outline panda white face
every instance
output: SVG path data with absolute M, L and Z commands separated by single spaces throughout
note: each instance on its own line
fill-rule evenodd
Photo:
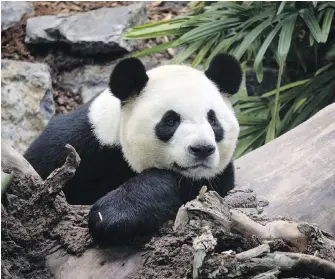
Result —
M 219 90 L 218 86 L 213 82 L 202 72 L 187 66 L 165 65 L 151 70 L 147 72 L 148 79 L 144 88 L 138 96 L 133 96 L 126 101 L 122 107 L 120 123 L 120 142 L 125 158 L 133 169 L 138 172 L 154 167 L 175 170 L 183 175 L 194 179 L 211 178 L 223 171 L 231 159 L 236 145 L 239 132 L 239 126 L 230 103 Z

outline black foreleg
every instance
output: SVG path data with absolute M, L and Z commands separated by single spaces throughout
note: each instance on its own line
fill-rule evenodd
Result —
M 151 235 L 154 232 L 165 222 L 174 217 L 182 203 L 175 173 L 166 170 L 150 169 L 130 179 L 118 188 L 110 192 L 95 203 L 92 207 L 89 214 L 89 229 L 92 236 L 96 243 L 101 245 L 124 244 L 138 237 Z

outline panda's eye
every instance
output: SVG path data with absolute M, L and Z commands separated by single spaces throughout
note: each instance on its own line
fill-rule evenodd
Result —
M 180 116 L 175 112 L 174 111 L 170 111 L 165 115 L 164 119 L 164 123 L 166 126 L 173 127 L 178 124 L 180 120 Z
M 174 126 L 176 123 L 177 122 L 176 119 L 171 118 L 166 120 L 166 124 L 169 126 Z
M 207 115 L 208 121 L 211 125 L 215 125 L 216 123 L 216 116 L 214 111 L 212 110 L 210 110 Z

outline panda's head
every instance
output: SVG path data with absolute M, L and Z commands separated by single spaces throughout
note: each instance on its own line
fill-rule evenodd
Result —
M 207 71 L 203 72 L 185 65 L 165 65 L 147 71 L 142 63 L 137 58 L 129 58 L 122 61 L 114 68 L 110 81 L 110 90 L 121 102 L 120 132 L 119 139 L 125 158 L 133 169 L 137 172 L 154 167 L 175 170 L 183 175 L 194 179 L 211 178 L 223 171 L 231 159 L 236 145 L 239 132 L 239 125 L 226 95 L 238 92 L 242 78 L 242 72 L 239 64 L 235 58 L 226 54 L 219 54 L 212 61 Z

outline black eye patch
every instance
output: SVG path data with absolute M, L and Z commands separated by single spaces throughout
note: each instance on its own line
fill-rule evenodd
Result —
M 224 131 L 218 119 L 217 118 L 214 110 L 209 110 L 207 114 L 207 118 L 209 123 L 214 131 L 215 137 L 216 142 L 218 142 L 222 140 L 224 136 Z
M 180 115 L 174 111 L 172 110 L 168 110 L 163 116 L 159 123 L 155 126 L 155 131 L 157 138 L 165 142 L 169 141 L 171 139 L 178 128 L 180 124 L 181 120 Z

